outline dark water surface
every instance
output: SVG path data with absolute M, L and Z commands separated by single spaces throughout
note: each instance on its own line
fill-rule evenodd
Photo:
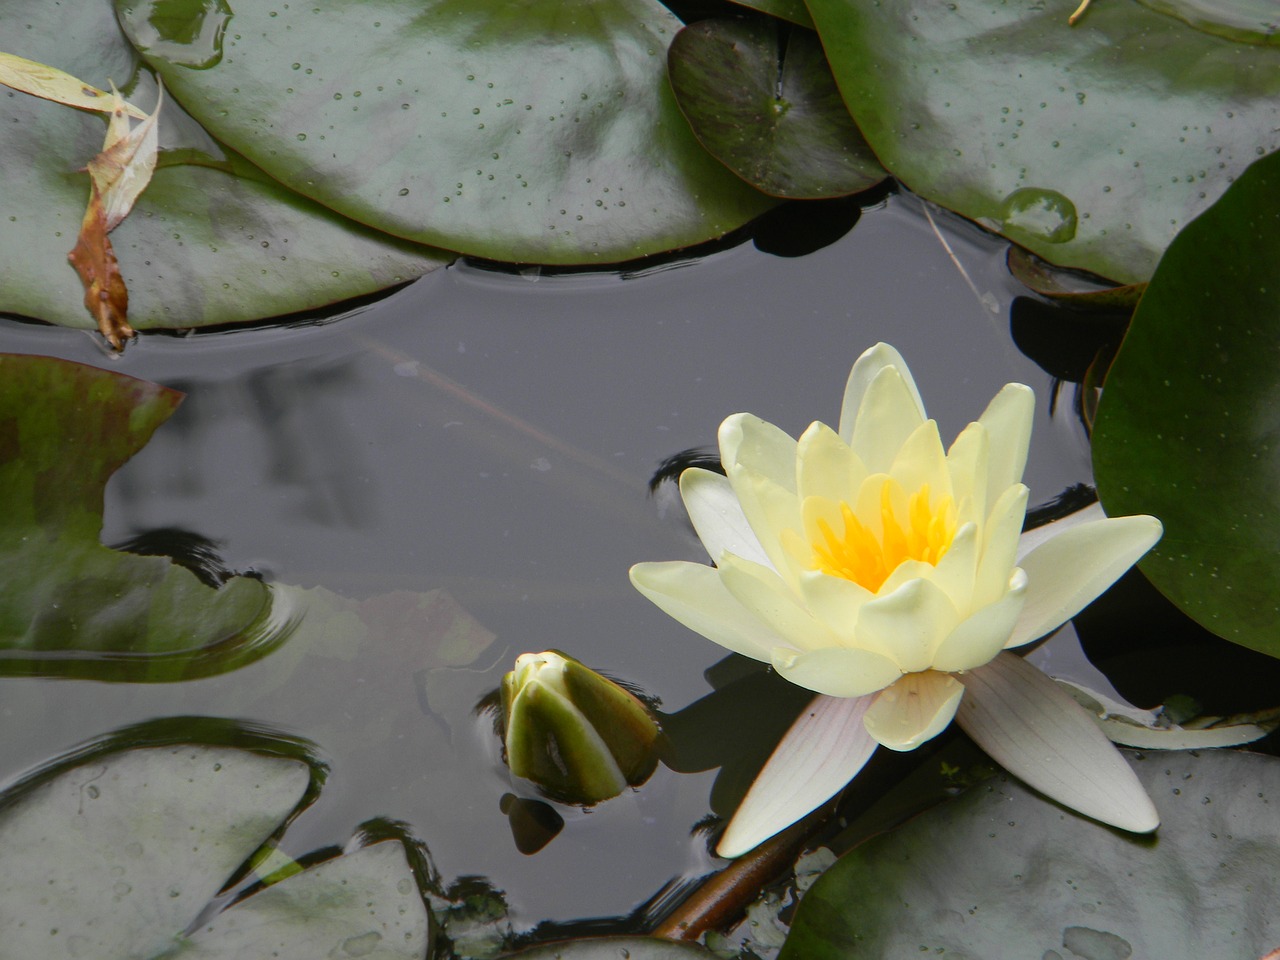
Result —
M 904 353 L 947 443 L 1009 379 L 1037 389 L 1039 412 L 1027 475 L 1034 503 L 1089 475 L 1087 445 L 1071 416 L 1048 417 L 1050 376 L 1020 353 L 1010 336 L 1010 304 L 1024 292 L 1003 267 L 1006 245 L 935 212 L 966 281 L 914 196 L 892 196 L 839 242 L 801 258 L 776 258 L 745 244 L 685 265 L 632 276 L 506 274 L 463 264 L 438 272 L 339 322 L 299 328 L 260 328 L 182 338 L 146 336 L 113 361 L 85 333 L 0 320 L 0 350 L 61 356 L 177 387 L 188 398 L 144 450 L 120 470 L 107 489 L 104 542 L 115 543 L 152 528 L 176 526 L 213 538 L 231 569 L 257 569 L 274 582 L 328 589 L 352 598 L 443 589 L 498 638 L 471 667 L 450 673 L 445 695 L 425 703 L 412 657 L 361 648 L 352 659 L 301 657 L 285 672 L 289 646 L 226 677 L 169 685 L 0 680 L 0 775 L 5 781 L 88 738 L 150 717 L 201 713 L 258 721 L 316 741 L 333 768 L 319 801 L 291 827 L 283 845 L 291 854 L 345 841 L 357 824 L 377 815 L 404 821 L 426 844 L 444 878 L 479 873 L 507 892 L 516 922 L 626 914 L 675 874 L 704 872 L 716 863 L 689 829 L 705 815 L 713 774 L 658 772 L 645 787 L 584 813 L 567 809 L 565 831 L 535 857 L 518 854 L 498 800 L 512 788 L 488 723 L 469 710 L 522 652 L 556 648 L 641 687 L 674 712 L 709 693 L 702 671 L 722 658 L 721 649 L 669 620 L 628 585 L 627 567 L 638 560 L 705 559 L 679 511 L 647 496 L 646 482 L 659 460 L 686 447 L 712 444 L 722 418 L 747 409 L 797 434 L 814 418 L 834 423 L 848 367 L 862 350 L 883 338 Z

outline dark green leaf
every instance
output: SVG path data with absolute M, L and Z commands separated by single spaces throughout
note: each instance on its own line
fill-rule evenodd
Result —
M 671 82 L 678 102 L 696 135 L 708 151 L 746 181 L 769 195 L 795 199 L 843 196 L 869 188 L 887 176 L 849 116 L 815 34 L 807 30 L 781 30 L 773 23 L 757 20 L 708 20 L 697 22 L 679 32 L 667 53 Z
M 1207 206 L 1258 156 L 1280 147 L 1280 48 L 1231 43 L 1133 3 L 1097 2 L 1074 29 L 1060 5 L 981 0 L 923 4 L 852 0 L 810 0 L 809 4 L 841 90 L 863 133 L 884 165 L 913 190 L 1009 237 L 1056 264 L 1081 268 L 1126 284 L 1148 279 L 1173 235 Z
M 113 472 L 148 441 L 153 431 L 172 413 L 182 395 L 156 384 L 78 364 L 48 358 L 0 355 L 0 576 L 6 587 L 0 595 L 0 675 L 90 676 L 100 680 L 170 680 L 225 671 L 266 654 L 288 635 L 288 616 L 277 609 L 274 591 L 256 579 L 234 577 L 216 590 L 167 558 L 138 556 L 109 549 L 100 543 L 104 486 Z
M 446 263 L 449 255 L 391 238 L 335 214 L 279 185 L 253 166 L 215 143 L 168 97 L 159 120 L 161 165 L 132 212 L 110 236 L 129 290 L 129 320 L 136 329 L 191 327 L 247 320 L 316 308 L 406 281 Z M 83 289 L 66 256 L 75 244 L 89 194 L 89 176 L 76 170 L 101 150 L 105 128 L 100 117 L 0 87 L 0 166 L 5 172 L 0 194 L 0 259 L 6 266 L 0 310 L 93 330 L 95 324 L 83 305 Z M 109 1 L 95 0 L 65 8 L 35 0 L 13 0 L 0 8 L 0 42 L 7 51 L 63 69 L 88 83 L 127 85 L 135 76 L 135 54 L 118 30 Z M 155 83 L 143 73 L 130 100 L 149 112 L 157 101 Z
M 1280 762 L 1271 757 L 1223 751 L 1129 754 L 1162 816 L 1162 826 L 1152 839 L 1107 829 L 1055 805 L 1006 776 L 990 780 L 853 850 L 823 875 L 805 897 L 779 960 L 898 960 L 917 957 L 992 958 L 1016 955 L 1054 960 L 1081 957 L 1100 960 L 1146 957 L 1258 957 L 1275 946 L 1280 934 L 1274 903 L 1280 892 L 1280 845 L 1274 829 L 1274 800 L 1280 793 Z
M 700 148 L 674 104 L 666 78 L 664 51 L 680 22 L 655 0 L 519 0 L 351 0 L 319 7 L 308 4 L 242 4 L 236 7 L 216 64 L 200 71 L 177 62 L 170 41 L 142 50 L 173 92 L 205 127 L 287 185 L 348 216 L 398 236 L 505 261 L 548 263 L 612 262 L 723 236 L 767 208 L 770 202 L 731 177 Z M 121 4 L 123 26 L 140 46 L 147 44 L 142 28 L 160 2 Z
M 1219 636 L 1280 657 L 1280 520 L 1274 492 L 1280 487 L 1280 405 L 1277 401 L 1277 372 L 1280 368 L 1280 153 L 1255 163 L 1212 208 L 1188 226 L 1171 245 L 1141 301 L 1120 353 L 1109 372 L 1094 438 L 1094 464 L 1100 495 L 1109 514 L 1152 513 L 1165 523 L 1165 535 L 1140 566 L 1157 587 L 1186 612 Z
M 803 0 L 731 0 L 733 3 L 774 16 L 808 28 L 813 28 L 813 21 Z

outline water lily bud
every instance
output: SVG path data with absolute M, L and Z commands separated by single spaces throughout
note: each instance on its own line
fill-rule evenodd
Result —
M 526 653 L 517 658 L 514 670 L 505 675 L 501 690 L 507 762 L 513 774 L 534 782 L 547 796 L 566 802 L 592 804 L 620 794 L 627 787 L 642 784 L 656 768 L 658 727 L 649 712 L 634 695 L 573 659 L 554 651 L 536 654 Z

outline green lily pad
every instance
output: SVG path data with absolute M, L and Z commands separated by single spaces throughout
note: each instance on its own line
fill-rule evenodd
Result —
M 607 263 L 681 247 L 723 235 L 768 208 L 771 202 L 729 175 L 698 145 L 676 107 L 666 79 L 664 51 L 680 24 L 657 0 L 520 0 L 368 0 L 320 6 L 297 4 L 238 4 L 222 39 L 222 55 L 213 67 L 193 69 L 174 58 L 172 42 L 146 48 L 141 26 L 169 4 L 155 1 L 120 4 L 122 24 L 170 89 L 207 129 L 288 186 L 350 217 L 397 236 L 508 262 Z
M 712 155 L 753 186 L 770 195 L 794 199 L 841 197 L 870 188 L 887 176 L 850 117 L 837 88 L 816 35 L 806 30 L 780 30 L 776 23 L 759 20 L 702 20 L 679 31 L 668 52 L 669 77 L 677 100 L 696 136 Z
M 1016 943 L 1018 955 L 1053 960 L 1121 960 L 1128 957 L 1259 957 L 1280 942 L 1280 923 L 1273 905 L 1280 894 L 1280 842 L 1274 828 L 1274 799 L 1280 795 L 1280 762 L 1271 757 L 1223 751 L 1129 755 L 1163 822 L 1154 838 L 1142 838 L 1101 827 L 1048 801 L 1011 779 L 997 777 L 852 850 L 818 880 L 803 900 L 780 960 L 895 960 L 927 956 L 1001 958 Z
M 783 19 L 807 28 L 813 29 L 813 21 L 803 0 L 730 0 L 735 4 L 762 12 L 778 18 Z
M 409 280 L 446 263 L 450 255 L 384 235 L 338 215 L 285 188 L 202 132 L 172 99 L 167 97 L 160 116 L 161 164 L 152 181 L 111 239 L 129 290 L 129 320 L 136 329 L 183 328 L 250 320 L 324 306 Z M 89 177 L 77 170 L 101 150 L 105 127 L 100 117 L 0 87 L 0 164 L 6 175 L 0 194 L 0 257 L 6 265 L 6 282 L 0 290 L 0 310 L 91 330 L 96 325 L 83 305 L 84 289 L 66 257 L 75 243 L 89 194 Z M 6 51 L 55 66 L 89 83 L 127 85 L 135 78 L 138 58 L 120 32 L 108 0 L 80 3 L 70 10 L 33 0 L 16 0 L 0 9 L 0 31 Z M 143 73 L 130 101 L 150 111 L 156 102 L 154 82 Z
M 6 910 L 5 949 L 14 955 L 56 960 L 79 957 L 230 958 L 258 955 L 294 960 L 326 956 L 362 956 L 382 960 L 418 960 L 429 952 L 430 920 L 402 842 L 377 842 L 299 873 L 294 863 L 280 880 L 190 930 L 231 878 L 241 874 L 247 861 L 317 792 L 324 772 L 305 742 L 206 717 L 149 722 L 102 739 L 42 769 L 0 795 L 0 899 Z M 183 741 L 182 732 L 208 740 Z
M 1080 268 L 1125 284 L 1147 280 L 1171 239 L 1257 157 L 1280 147 L 1280 49 L 1223 41 L 1135 3 L 1095 3 L 1078 26 L 1070 28 L 1059 5 L 1010 4 L 1002 0 L 964 0 L 956 4 L 879 3 L 875 0 L 810 0 L 809 5 L 841 91 L 863 133 L 883 164 L 914 191 L 1001 233 L 1055 264 Z
M 1280 657 L 1280 554 L 1280 520 L 1273 495 L 1280 483 L 1280 409 L 1275 398 L 1277 372 L 1280 368 L 1280 153 L 1254 164 L 1211 209 L 1189 225 L 1170 246 L 1138 307 L 1124 343 L 1108 375 L 1093 439 L 1094 468 L 1103 505 L 1110 514 L 1151 513 L 1164 521 L 1165 535 L 1140 565 L 1152 582 L 1187 614 L 1226 639 Z
M 236 576 L 217 589 L 203 584 L 192 572 L 161 557 L 144 557 L 112 550 L 100 543 L 104 487 L 111 474 L 141 448 L 176 407 L 182 395 L 156 384 L 83 365 L 42 357 L 0 355 L 0 576 L 6 587 L 0 595 L 0 675 L 37 675 L 119 680 L 175 680 L 226 671 L 266 654 L 288 636 L 289 616 L 270 587 L 256 579 Z
M 1280 44 L 1280 14 L 1273 0 L 1138 0 L 1153 10 L 1175 17 L 1205 32 L 1240 42 L 1275 45 Z

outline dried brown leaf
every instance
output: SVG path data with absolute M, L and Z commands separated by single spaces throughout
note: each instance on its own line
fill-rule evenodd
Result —
M 108 229 L 101 196 L 94 185 L 75 248 L 68 254 L 68 259 L 77 272 L 85 289 L 84 304 L 95 320 L 102 335 L 116 351 L 123 349 L 123 342 L 136 334 L 127 321 L 128 296 L 127 289 L 107 233 Z
M 0 52 L 0 83 L 25 93 L 78 108 L 97 112 L 110 113 L 114 106 L 111 95 L 53 67 L 10 54 Z M 141 109 L 126 103 L 125 108 L 129 116 L 143 120 L 147 115 Z

